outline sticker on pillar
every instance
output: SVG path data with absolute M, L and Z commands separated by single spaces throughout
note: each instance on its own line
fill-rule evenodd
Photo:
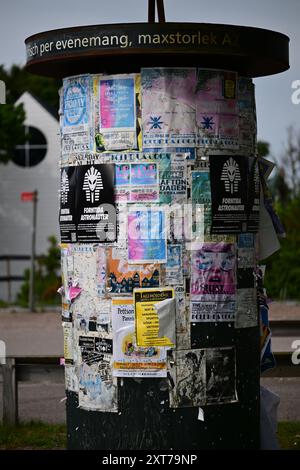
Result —
M 146 163 L 130 163 L 130 181 L 131 185 L 130 190 L 130 202 L 158 202 L 159 200 L 158 168 L 158 163 L 154 162 L 150 162 Z
M 76 209 L 75 205 L 76 193 L 76 167 L 66 167 L 61 170 L 60 195 L 60 205 L 59 220 L 61 240 L 62 243 L 75 242 L 77 241 L 76 226 Z
M 83 75 L 75 77 L 63 79 L 62 103 L 61 108 L 62 112 L 61 121 L 62 147 L 62 155 L 72 153 L 93 151 L 94 147 L 94 126 L 92 123 L 92 84 L 90 75 Z
M 72 322 L 63 322 L 62 324 L 63 328 L 64 344 L 64 355 L 65 363 L 69 364 L 73 364 L 73 327 Z
M 166 231 L 165 227 L 166 223 L 164 210 L 148 208 L 135 207 L 130 210 L 128 217 L 128 262 L 131 263 L 165 263 L 167 258 L 166 235 Z
M 202 349 L 194 349 L 190 350 L 173 351 L 170 355 L 168 363 L 170 375 L 171 389 L 169 394 L 170 398 L 170 408 L 195 407 L 205 404 L 206 398 L 206 350 Z
M 97 294 L 100 298 L 101 297 L 105 296 L 106 292 L 106 284 L 107 280 L 106 273 L 106 265 L 107 263 L 105 247 L 103 246 L 98 246 L 97 250 L 96 251 L 96 288 Z
M 77 185 L 78 189 L 77 212 L 78 216 L 77 237 L 77 241 L 83 243 L 108 243 L 116 240 L 116 215 L 113 186 L 114 180 L 114 166 L 109 164 L 99 164 L 101 165 L 83 166 L 77 167 L 78 175 Z
M 219 70 L 197 69 L 197 83 L 195 96 L 196 110 L 196 119 L 198 131 L 198 143 L 199 147 L 234 149 L 238 148 L 239 126 L 239 122 L 238 109 L 236 95 L 236 85 L 237 73 Z
M 215 348 L 206 350 L 206 405 L 212 404 L 216 405 L 226 403 L 232 403 L 237 401 L 236 382 L 236 365 L 235 348 Z
M 163 287 L 165 288 L 141 289 L 134 289 L 133 296 L 134 294 L 137 345 L 141 346 L 165 346 L 174 347 L 176 342 L 175 324 L 176 312 L 176 305 L 173 288 Z
M 257 302 L 257 298 L 256 289 L 252 288 L 240 288 L 242 289 L 237 289 L 236 302 L 235 328 L 244 328 L 253 327 L 257 326 L 258 322 Z
M 191 256 L 191 322 L 201 322 L 234 321 L 235 309 L 236 277 L 236 262 L 234 244 L 222 243 L 204 243 L 201 249 L 192 251 Z
M 143 149 L 156 147 L 160 148 L 167 147 L 194 147 L 196 143 L 195 97 L 196 79 L 196 69 L 190 68 L 186 69 L 182 68 L 146 68 L 141 70 L 142 100 L 142 117 L 143 139 Z
M 166 349 L 155 346 L 151 346 L 141 347 L 136 345 L 135 320 L 133 300 L 126 298 L 114 298 L 112 301 L 112 315 L 113 337 L 113 357 L 114 361 L 113 366 L 113 375 L 117 377 L 134 377 L 145 378 L 166 377 L 167 373 L 166 366 Z
M 96 334 L 91 333 L 86 336 L 79 336 L 79 348 L 81 361 L 79 367 L 79 407 L 84 409 L 107 412 L 117 412 L 117 384 L 115 380 L 112 376 L 112 356 L 113 350 L 112 339 L 98 337 Z
M 212 205 L 212 224 L 211 233 L 216 234 L 239 233 L 247 231 L 247 225 L 248 193 L 247 189 L 248 177 L 248 161 L 247 157 L 240 156 L 218 155 L 210 156 L 210 174 Z
M 187 165 L 186 154 L 178 153 L 165 153 L 159 161 L 159 177 L 160 193 L 159 202 L 162 204 L 184 204 L 187 200 Z
M 72 365 L 68 364 L 66 364 L 64 369 L 65 375 L 65 387 L 67 391 L 78 393 L 79 389 L 78 378 L 76 372 L 76 367 Z
M 169 244 L 167 247 L 167 257 L 165 281 L 165 285 L 174 285 L 183 284 L 183 264 L 182 245 L 178 244 L 174 245 Z
M 184 285 L 178 285 L 174 287 L 176 303 L 176 349 L 179 350 L 186 349 L 190 349 L 191 345 L 190 317 L 189 311 L 186 305 L 186 293 Z
M 99 133 L 96 137 L 97 147 L 97 151 L 130 149 L 137 148 L 136 121 L 136 101 L 135 74 L 129 75 L 102 76 L 99 80 Z
M 160 264 L 128 264 L 127 255 L 127 251 L 121 249 L 109 247 L 107 253 L 107 270 L 108 274 L 107 289 L 111 294 L 132 294 L 134 288 L 145 288 L 158 287 L 159 285 L 160 271 Z

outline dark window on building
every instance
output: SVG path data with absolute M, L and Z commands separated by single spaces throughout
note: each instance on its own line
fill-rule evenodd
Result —
M 25 143 L 20 145 L 17 145 L 14 150 L 13 161 L 16 165 L 24 167 L 30 167 L 38 165 L 45 157 L 47 150 L 47 141 L 44 135 L 41 131 L 34 127 L 30 126 L 25 126 L 25 130 L 28 137 Z

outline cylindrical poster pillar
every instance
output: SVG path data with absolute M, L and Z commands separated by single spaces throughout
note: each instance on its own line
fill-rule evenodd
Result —
M 258 45 L 244 40 L 253 30 L 215 25 L 167 25 L 148 25 L 134 37 L 136 65 L 127 65 L 133 40 L 133 30 L 96 34 L 97 26 L 88 31 L 52 32 L 53 42 L 46 36 L 27 39 L 28 69 L 45 74 L 45 64 L 51 61 L 56 74 L 64 77 L 60 96 L 61 158 L 60 215 L 63 285 L 63 317 L 67 403 L 68 444 L 71 449 L 158 449 L 259 448 L 259 406 L 260 342 L 256 269 L 259 253 L 260 178 L 256 147 L 256 125 L 254 87 L 250 76 L 277 72 L 287 67 L 286 46 L 287 38 L 277 33 L 263 32 L 270 40 L 270 33 L 281 45 L 274 58 L 266 44 L 255 61 L 251 48 Z M 118 47 L 122 65 L 107 61 L 105 45 L 112 50 Z M 103 64 L 90 51 L 96 45 L 105 59 Z M 169 44 L 165 49 L 159 45 L 163 28 Z M 73 48 L 69 58 L 61 54 L 69 49 Z M 207 45 L 206 56 L 200 49 Z

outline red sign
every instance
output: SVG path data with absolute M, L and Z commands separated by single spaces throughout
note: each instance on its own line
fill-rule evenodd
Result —
M 35 196 L 35 192 L 22 192 L 21 195 L 21 200 L 25 202 L 32 201 L 34 200 Z

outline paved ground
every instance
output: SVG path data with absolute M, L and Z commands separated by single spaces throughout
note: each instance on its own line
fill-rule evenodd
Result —
M 63 342 L 60 312 L 32 313 L 24 311 L 9 312 L 5 310 L 0 311 L 0 339 L 6 342 L 7 356 L 63 356 Z M 51 423 L 58 423 L 65 422 L 65 392 L 63 383 L 42 385 L 30 383 L 19 383 L 19 415 L 21 420 L 26 421 L 33 419 Z M 300 420 L 300 378 L 262 378 L 262 384 L 279 395 L 281 399 L 281 404 L 279 408 L 279 420 Z M 300 320 L 300 304 L 294 303 L 277 303 L 270 304 L 270 316 L 272 320 Z M 295 338 L 273 338 L 273 347 L 275 351 L 290 351 L 291 341 Z M 0 382 L 0 420 L 2 417 L 2 387 Z
M 61 316 L 59 312 L 31 313 L 25 311 L 11 312 L 4 310 L 0 312 L 0 339 L 6 342 L 6 355 L 15 357 L 20 356 L 63 356 L 63 337 L 61 323 Z

